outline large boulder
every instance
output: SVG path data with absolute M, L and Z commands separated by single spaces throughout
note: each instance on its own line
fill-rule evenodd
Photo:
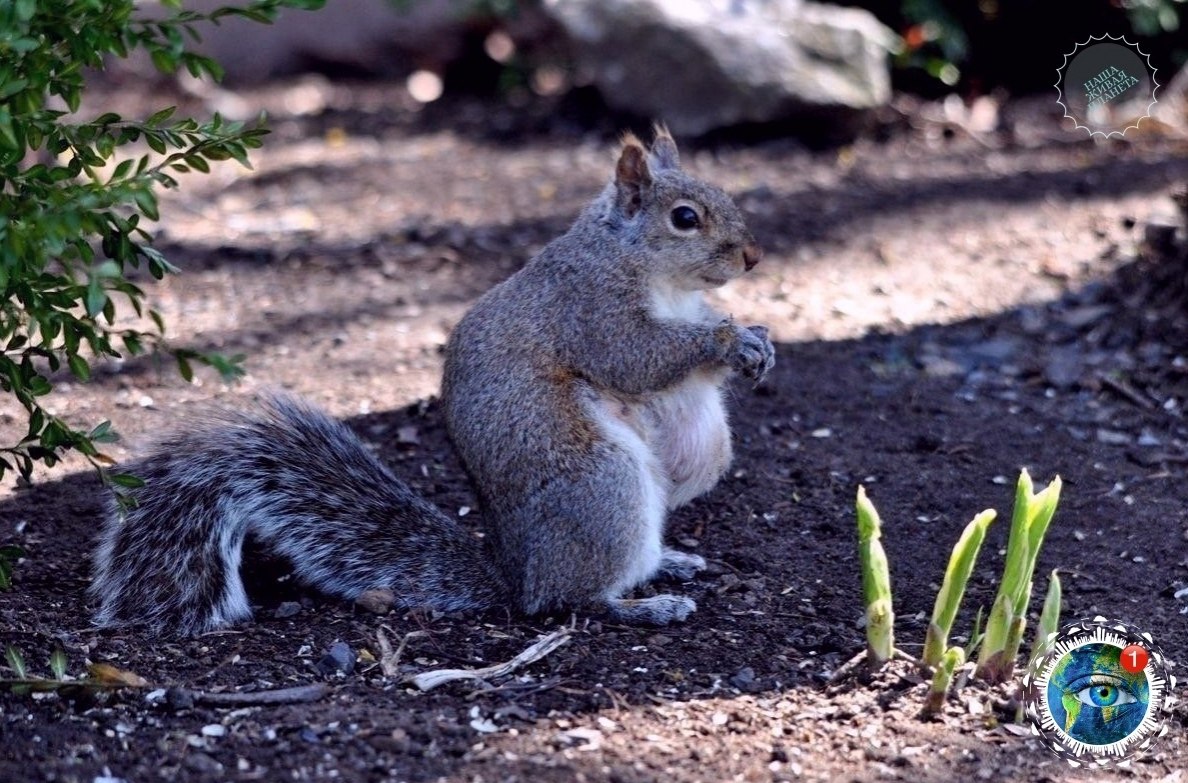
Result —
M 581 64 L 588 69 L 607 103 L 617 109 L 662 120 L 677 134 L 698 135 L 726 126 L 792 119 L 800 116 L 829 117 L 848 122 L 857 114 L 886 103 L 890 96 L 888 53 L 897 45 L 897 36 L 866 11 L 792 0 L 543 0 L 544 9 L 569 33 Z

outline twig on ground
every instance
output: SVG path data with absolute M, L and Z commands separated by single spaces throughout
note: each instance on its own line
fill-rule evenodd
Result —
M 394 652 L 385 631 L 393 631 L 386 626 L 381 626 L 377 631 L 377 639 L 381 654 L 379 662 L 383 676 L 394 677 L 399 675 L 399 662 L 409 640 L 413 638 L 420 638 L 428 636 L 427 631 L 412 631 L 403 636 Z
M 172 688 L 169 692 L 191 699 L 193 703 L 211 706 L 264 706 L 285 704 L 308 703 L 321 700 L 331 692 L 330 687 L 322 682 L 306 685 L 278 689 L 244 692 L 212 692 L 196 691 L 183 688 Z
M 470 701 L 481 696 L 488 696 L 503 693 L 513 693 L 519 696 L 531 695 L 556 688 L 564 693 L 575 693 L 574 689 L 558 688 L 559 684 L 564 681 L 561 677 L 552 677 L 541 681 L 525 683 L 519 682 L 510 682 L 495 686 L 489 685 L 484 682 L 480 681 L 485 687 L 480 687 L 466 695 L 466 700 Z
M 421 690 L 426 691 L 446 683 L 459 680 L 484 680 L 508 675 L 520 668 L 543 658 L 561 646 L 568 642 L 573 629 L 562 627 L 551 633 L 539 637 L 536 642 L 509 661 L 503 663 L 477 669 L 444 669 L 426 672 L 411 677 L 407 680 Z
M 1156 403 L 1123 381 L 1115 379 L 1103 373 L 1098 373 L 1097 378 L 1101 385 L 1111 390 L 1141 408 L 1148 411 L 1157 409 Z

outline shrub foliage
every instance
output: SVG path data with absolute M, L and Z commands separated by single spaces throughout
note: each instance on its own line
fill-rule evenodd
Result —
M 325 0 L 259 0 L 206 12 L 186 11 L 179 0 L 162 0 L 155 16 L 142 17 L 144 4 L 129 0 L 15 0 L 0 3 L 0 398 L 12 397 L 27 412 L 28 433 L 16 444 L 0 443 L 0 478 L 13 469 L 28 479 L 37 461 L 51 467 L 67 449 L 76 449 L 98 467 L 108 461 L 96 445 L 114 439 L 109 421 L 78 431 L 40 404 L 63 367 L 82 382 L 89 378 L 93 358 L 134 356 L 160 347 L 172 354 L 183 377 L 191 378 L 193 362 L 210 365 L 228 377 L 239 373 L 238 359 L 166 345 L 164 319 L 148 305 L 139 282 L 177 271 L 153 246 L 143 221 L 158 219 L 158 189 L 177 187 L 177 173 L 208 172 L 212 163 L 232 159 L 247 166 L 249 150 L 260 146 L 265 130 L 259 122 L 250 127 L 215 116 L 204 122 L 176 117 L 170 107 L 138 120 L 108 113 L 83 121 L 78 116 L 88 69 L 101 69 L 106 57 L 124 58 L 138 48 L 148 53 L 155 68 L 167 74 L 183 69 L 197 77 L 221 78 L 218 63 L 189 49 L 203 25 L 233 16 L 269 23 L 283 7 L 317 9 Z M 130 308 L 146 326 L 130 327 L 116 317 Z M 109 476 L 116 484 L 136 482 L 131 476 Z

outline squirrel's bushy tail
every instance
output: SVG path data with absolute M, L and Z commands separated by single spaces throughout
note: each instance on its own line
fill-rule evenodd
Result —
M 352 600 L 367 589 L 389 588 L 403 607 L 425 606 L 444 611 L 493 607 L 507 602 L 507 588 L 480 541 L 390 473 L 347 427 L 302 401 L 274 394 L 246 412 L 222 412 L 164 438 L 146 457 L 124 468 L 146 482 L 131 493 L 136 506 L 121 512 L 113 502 L 100 537 L 92 593 L 99 603 L 95 621 L 102 626 L 143 625 L 157 632 L 195 634 L 247 619 L 252 614 L 239 573 L 244 538 L 249 535 L 292 563 L 298 578 L 326 593 Z

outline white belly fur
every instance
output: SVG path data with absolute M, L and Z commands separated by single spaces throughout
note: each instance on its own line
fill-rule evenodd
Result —
M 646 407 L 649 434 L 648 441 L 671 484 L 666 506 L 671 509 L 681 506 L 711 489 L 729 466 L 732 456 L 731 437 L 720 386 L 721 379 L 717 374 L 697 373 L 675 388 L 650 400 Z
M 616 444 L 630 456 L 638 471 L 641 495 L 639 542 L 633 561 L 625 565 L 620 578 L 608 592 L 608 598 L 617 598 L 630 589 L 651 579 L 660 567 L 663 529 L 667 507 L 668 481 L 655 453 L 650 449 L 644 439 L 643 422 L 636 408 L 612 397 L 602 395 L 592 406 L 593 417 L 607 440 Z

